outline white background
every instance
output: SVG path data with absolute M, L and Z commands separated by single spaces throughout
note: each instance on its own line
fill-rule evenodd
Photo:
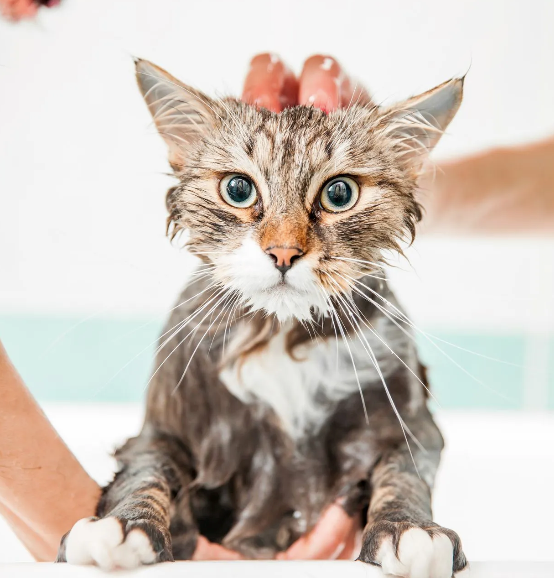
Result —
M 166 241 L 164 193 L 173 180 L 162 173 L 168 171 L 163 144 L 155 131 L 134 83 L 131 54 L 148 58 L 205 92 L 238 94 L 251 56 L 258 51 L 278 51 L 298 72 L 305 57 L 316 52 L 332 53 L 372 91 L 377 100 L 398 99 L 427 89 L 470 68 L 463 107 L 436 152 L 436 158 L 464 154 L 484 148 L 532 140 L 554 133 L 553 2 L 543 0 L 385 1 L 309 1 L 65 0 L 60 9 L 43 11 L 38 21 L 15 26 L 0 22 L 0 312 L 126 315 L 161 313 L 169 307 L 193 261 Z M 554 246 L 551 240 L 522 238 L 472 239 L 421 239 L 410 255 L 417 274 L 398 272 L 399 293 L 414 317 L 430 326 L 474 330 L 524 332 L 530 336 L 530 355 L 547 355 L 541 336 L 554 328 Z

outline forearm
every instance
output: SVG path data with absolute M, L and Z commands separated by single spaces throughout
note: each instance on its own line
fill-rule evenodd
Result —
M 425 209 L 425 216 L 421 226 L 421 232 L 432 234 L 554 234 L 554 138 L 536 143 L 510 148 L 496 149 L 458 160 L 438 163 L 434 176 L 430 172 L 421 182 L 422 191 L 421 201 Z
M 80 518 L 93 515 L 100 493 L 99 487 L 85 471 L 58 435 L 25 386 L 0 343 L 0 398 L 2 402 L 0 409 L 0 511 L 25 545 L 36 558 L 42 560 L 54 560 L 61 536 Z
M 0 516 L 6 520 L 14 533 L 25 546 L 37 561 L 52 561 L 52 546 L 46 541 L 44 537 L 40 535 L 26 524 L 2 503 L 0 501 Z

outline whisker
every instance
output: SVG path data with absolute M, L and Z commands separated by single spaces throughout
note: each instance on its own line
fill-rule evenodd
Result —
M 206 291 L 215 285 L 215 283 L 212 283 L 204 289 L 195 295 L 190 298 L 183 301 L 175 306 L 164 312 L 165 317 L 166 316 L 191 300 L 199 296 Z M 156 320 L 152 320 L 140 325 L 139 327 L 120 335 L 116 338 L 118 341 L 136 333 L 142 329 L 155 323 L 159 323 L 157 319 Z M 211 275 L 211 273 L 207 273 L 203 276 L 198 276 L 197 278 L 190 282 L 189 287 L 201 280 Z M 160 338 L 164 336 L 168 331 L 161 335 L 152 343 L 147 347 L 150 347 L 154 343 L 158 342 Z M 179 324 L 177 323 L 173 328 L 174 328 Z
M 178 321 L 174 326 L 158 337 L 129 360 L 114 374 L 109 379 L 109 380 L 98 389 L 95 394 L 97 394 L 113 382 L 113 380 L 125 370 L 131 363 L 148 350 L 155 344 L 159 342 L 160 339 L 178 327 L 182 328 L 183 321 Z M 180 303 L 169 311 L 172 311 L 183 305 L 192 299 L 196 298 L 214 286 L 214 283 L 190 298 Z M 154 353 L 158 353 L 160 349 L 159 346 Z M 162 346 L 163 347 L 168 341 L 167 339 Z M 171 337 L 177 333 L 173 333 Z M 190 314 L 188 318 L 191 318 Z
M 492 361 L 517 368 L 523 368 L 523 365 L 511 362 L 483 354 L 463 347 L 439 337 L 431 333 L 418 329 L 414 325 L 414 329 L 418 330 L 423 333 L 428 337 L 434 339 L 443 343 L 449 346 L 482 358 L 488 360 Z
M 383 262 L 381 263 L 360 259 L 341 257 L 330 257 L 331 259 L 351 262 L 362 263 L 372 265 L 376 267 L 381 271 L 383 271 L 383 266 L 386 265 L 395 269 L 402 271 L 406 273 L 410 273 L 413 271 L 413 267 L 407 258 L 403 253 L 399 255 L 406 260 L 412 271 L 409 271 L 403 268 L 398 264 L 390 263 L 390 257 L 383 257 Z
M 219 294 L 220 296 L 223 291 L 223 296 L 221 297 L 198 323 L 193 330 L 192 330 L 181 340 L 179 342 L 159 365 L 150 378 L 146 384 L 145 389 L 149 386 L 155 376 L 159 371 L 165 363 L 171 356 L 186 340 L 190 336 L 196 331 L 200 324 L 204 322 L 213 310 L 217 308 L 222 301 L 227 297 L 227 290 L 223 289 Z
M 310 341 L 313 341 L 315 337 L 315 335 L 312 335 L 312 333 L 310 329 L 310 325 L 305 321 L 303 319 L 300 323 L 308 333 L 309 337 L 310 337 Z
M 230 312 L 231 306 L 231 304 L 236 296 L 232 293 L 231 293 L 228 298 L 223 304 L 222 308 L 224 313 L 228 310 L 226 309 L 228 308 Z M 214 342 L 214 340 L 218 332 L 222 322 L 224 318 L 224 315 L 223 315 L 215 331 L 213 336 L 209 347 L 208 352 L 210 352 Z
M 434 342 L 424 331 L 419 329 L 408 320 L 399 317 L 393 314 L 367 295 L 364 294 L 364 298 L 366 299 L 380 310 L 384 314 L 404 333 L 415 342 L 415 338 L 412 334 L 399 324 L 395 318 L 401 321 L 419 332 L 440 352 L 451 362 L 474 381 L 497 395 L 507 401 L 511 402 L 515 401 L 479 379 L 456 361 Z M 385 299 L 390 306 L 396 309 L 394 305 L 387 301 L 387 300 L 370 288 L 363 285 L 382 299 Z
M 331 312 L 335 315 L 335 318 L 344 343 L 347 347 L 352 364 L 361 399 L 365 418 L 367 424 L 369 425 L 369 418 L 363 392 L 355 364 L 354 358 L 349 344 L 348 343 L 344 330 L 339 317 L 335 308 L 330 298 L 329 299 L 329 303 Z M 323 288 L 321 289 L 325 292 Z
M 441 404 L 432 392 L 409 365 L 392 349 L 386 342 L 363 313 L 352 300 L 352 305 L 357 313 L 360 320 L 373 335 L 381 341 L 385 346 L 403 365 L 417 380 L 424 388 L 437 404 L 441 408 Z M 359 294 L 364 295 L 359 289 L 352 285 L 351 288 Z
M 185 376 L 194 356 L 201 344 L 203 340 L 212 327 L 220 316 L 223 314 L 224 310 L 223 310 L 218 313 L 215 319 L 211 322 L 199 341 L 192 353 L 179 380 L 172 393 L 173 396 L 181 384 Z M 224 297 L 228 297 L 227 293 Z
M 226 338 L 230 329 L 231 325 L 229 323 L 234 316 L 238 307 L 240 306 L 241 302 L 241 298 L 239 293 L 237 293 L 237 296 L 228 316 L 225 326 L 223 337 L 222 352 L 223 357 L 225 353 Z M 232 320 L 231 323 L 232 325 Z
M 222 289 L 221 287 L 215 290 L 202 305 L 195 309 L 184 319 L 180 321 L 172 328 L 166 331 L 161 335 L 159 336 L 158 341 L 177 327 L 179 328 L 171 334 L 164 342 L 159 345 L 155 352 L 157 354 L 185 325 L 200 313 L 216 298 L 218 293 L 221 294 Z M 220 285 L 216 282 L 211 284 L 203 291 L 200 294 L 213 287 L 217 287 Z M 191 301 L 189 299 L 185 301 Z
M 105 307 L 100 310 L 93 313 L 87 316 L 76 323 L 64 331 L 48 344 L 45 349 L 41 353 L 39 359 L 41 358 L 66 336 L 80 326 L 90 320 L 108 311 L 109 307 Z
M 381 264 L 371 261 L 361 259 L 342 257 L 330 257 L 331 259 L 336 260 L 349 261 L 353 262 L 366 263 L 372 265 L 376 267 L 380 270 L 382 270 L 382 264 Z
M 384 387 L 387 397 L 398 420 L 410 455 L 416 471 L 419 477 L 421 477 L 407 437 L 407 432 L 421 451 L 427 454 L 426 450 L 413 433 L 402 418 L 391 395 L 378 363 L 377 359 L 370 345 L 362 331 L 354 315 L 340 294 L 336 297 L 338 297 L 341 310 L 346 314 L 345 310 L 341 303 L 344 303 L 348 310 L 348 314 L 350 324 L 365 351 L 366 351 L 376 370 Z M 353 325 L 356 323 L 357 328 Z
M 414 322 L 407 317 L 406 314 L 372 288 L 368 287 L 359 280 L 347 275 L 347 277 L 353 280 L 357 283 L 363 286 L 385 302 L 385 303 L 398 313 L 394 316 L 408 325 L 428 338 L 432 338 L 442 342 L 450 346 L 463 351 L 488 360 L 519 368 L 523 367 L 519 364 L 518 364 L 483 354 L 460 346 L 454 343 L 450 342 L 431 333 L 427 332 L 416 326 Z M 367 297 L 367 295 L 362 293 L 363 295 Z

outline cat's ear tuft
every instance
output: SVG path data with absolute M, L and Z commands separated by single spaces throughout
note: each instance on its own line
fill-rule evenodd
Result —
M 217 116 L 213 102 L 210 98 L 198 91 L 182 83 L 161 68 L 145 60 L 135 58 L 136 76 L 139 87 L 160 134 L 165 141 L 169 149 L 169 161 L 174 170 L 179 171 L 186 163 L 187 157 L 195 143 L 199 139 L 213 126 Z
M 386 122 L 387 132 L 397 138 L 400 147 L 403 151 L 402 155 L 404 159 L 413 163 L 419 161 L 423 162 L 426 153 L 430 152 L 436 145 L 458 110 L 462 101 L 464 78 L 454 78 L 420 95 L 413 97 L 386 110 L 382 117 Z

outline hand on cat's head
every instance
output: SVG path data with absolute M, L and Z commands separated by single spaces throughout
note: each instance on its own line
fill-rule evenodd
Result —
M 245 81 L 242 99 L 251 104 L 256 104 L 275 112 L 279 112 L 288 107 L 298 105 L 312 105 L 325 111 L 346 107 L 353 103 L 365 104 L 371 100 L 366 90 L 351 81 L 338 62 L 332 57 L 321 55 L 312 56 L 305 61 L 301 74 L 298 79 L 276 54 L 265 53 L 256 55 L 251 61 L 250 68 Z

